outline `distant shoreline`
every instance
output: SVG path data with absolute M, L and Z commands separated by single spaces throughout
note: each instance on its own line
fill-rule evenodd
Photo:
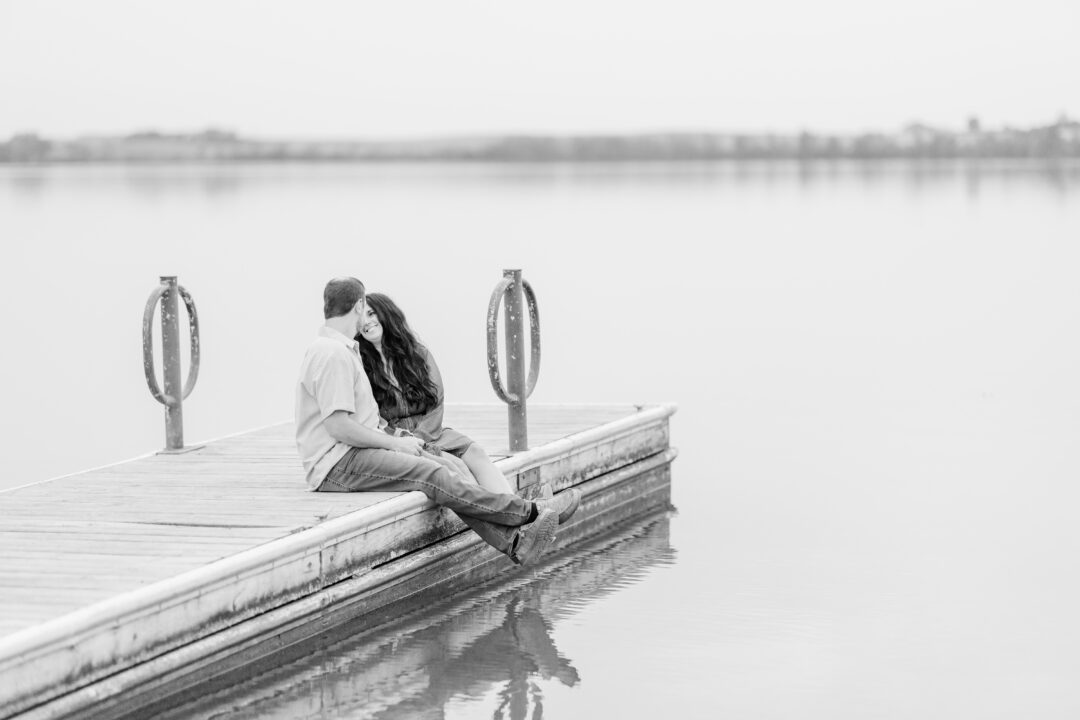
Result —
M 817 165 L 846 164 L 867 166 L 917 163 L 926 165 L 963 162 L 978 165 L 997 163 L 1034 163 L 1038 165 L 1080 164 L 1080 154 L 1064 155 L 895 155 L 876 157 L 803 158 L 774 156 L 767 158 L 682 158 L 674 159 L 654 158 L 645 160 L 621 158 L 600 160 L 590 159 L 545 159 L 535 160 L 434 158 L 412 159 L 380 158 L 268 158 L 202 159 L 198 158 L 98 160 L 0 160 L 0 167 L 254 167 L 262 165 L 307 165 L 328 167 L 341 166 L 377 166 L 416 167 L 445 165 L 467 167 L 497 166 L 512 167 L 575 166 L 582 167 L 692 165 L 710 166 L 737 165 Z
M 373 163 L 380 162 L 411 163 L 452 162 L 477 163 L 519 163 L 688 162 L 742 160 L 1021 159 L 1080 158 L 1080 122 L 1062 118 L 1055 123 L 1031 128 L 984 129 L 973 119 L 964 131 L 947 131 L 913 123 L 897 133 L 866 133 L 857 135 L 709 133 L 649 133 L 626 135 L 591 135 L 545 136 L 507 135 L 419 140 L 373 141 L 290 141 L 246 139 L 233 132 L 212 129 L 190 134 L 151 131 L 118 136 L 91 136 L 65 140 L 50 139 L 31 133 L 19 134 L 0 144 L 0 164 L 74 164 L 95 163 L 140 164 L 160 162 L 204 163 L 277 162 Z

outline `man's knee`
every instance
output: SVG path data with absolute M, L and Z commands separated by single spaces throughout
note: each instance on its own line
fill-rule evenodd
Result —
M 448 468 L 438 461 L 426 457 L 406 456 L 410 462 L 409 467 L 405 474 L 407 478 L 438 485 L 443 485 L 450 481 L 452 474 Z
M 350 469 L 355 475 L 365 477 L 379 485 L 403 481 L 407 482 L 416 480 L 427 481 L 440 470 L 441 466 L 437 463 L 426 458 L 382 449 L 364 449 L 357 453 Z
M 474 483 L 475 479 L 467 464 L 461 459 L 452 455 L 447 455 L 446 458 L 448 468 L 464 482 Z
M 464 475 L 449 462 L 441 462 L 431 461 L 430 474 L 426 480 L 432 485 L 453 493 L 458 493 L 465 485 L 475 485 L 470 475 Z

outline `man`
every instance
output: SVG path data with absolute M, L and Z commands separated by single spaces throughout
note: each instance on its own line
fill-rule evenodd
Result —
M 364 319 L 366 307 L 365 288 L 357 278 L 348 277 L 331 280 L 324 289 L 324 325 L 304 356 L 296 391 L 296 439 L 310 489 L 325 492 L 419 490 L 438 504 L 450 508 L 483 539 L 518 564 L 528 564 L 541 556 L 554 540 L 558 524 L 569 518 L 580 503 L 580 491 L 574 488 L 552 497 L 530 501 L 516 495 L 490 492 L 464 477 L 451 461 L 424 450 L 422 440 L 409 436 L 388 435 L 361 361 L 355 337 Z

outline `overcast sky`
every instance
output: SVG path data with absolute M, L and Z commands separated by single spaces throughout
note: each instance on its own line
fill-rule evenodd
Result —
M 907 0 L 887 3 L 862 0 L 759 0 L 740 2 L 676 0 L 545 0 L 541 2 L 458 0 L 308 0 L 285 3 L 277 0 L 154 2 L 146 0 L 0 0 L 0 138 L 29 129 L 56 137 L 154 128 L 182 131 L 214 126 L 263 137 L 368 137 L 500 132 L 571 132 L 700 129 L 713 130 L 838 131 L 894 129 L 915 119 L 955 128 L 975 114 L 987 125 L 1047 123 L 1064 113 L 1080 117 L 1080 0 Z

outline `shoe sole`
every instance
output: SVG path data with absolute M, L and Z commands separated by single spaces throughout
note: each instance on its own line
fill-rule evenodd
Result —
M 559 520 L 560 524 L 565 523 L 576 511 L 579 507 L 582 495 L 580 490 L 573 488 L 560 492 L 557 496 L 550 493 L 550 485 L 543 494 L 536 499 L 543 501 L 549 501 L 569 495 L 570 503 L 563 511 L 559 513 Z
M 581 491 L 575 488 L 572 488 L 564 492 L 571 493 L 572 501 L 570 505 L 563 512 L 559 514 L 559 523 L 565 523 L 577 510 L 580 504 L 581 498 Z
M 536 520 L 531 524 L 530 535 L 534 538 L 528 555 L 524 558 L 518 553 L 517 558 L 519 566 L 525 566 L 534 562 L 545 553 L 555 539 L 556 532 L 558 525 L 558 517 L 554 510 L 546 509 L 541 512 Z

